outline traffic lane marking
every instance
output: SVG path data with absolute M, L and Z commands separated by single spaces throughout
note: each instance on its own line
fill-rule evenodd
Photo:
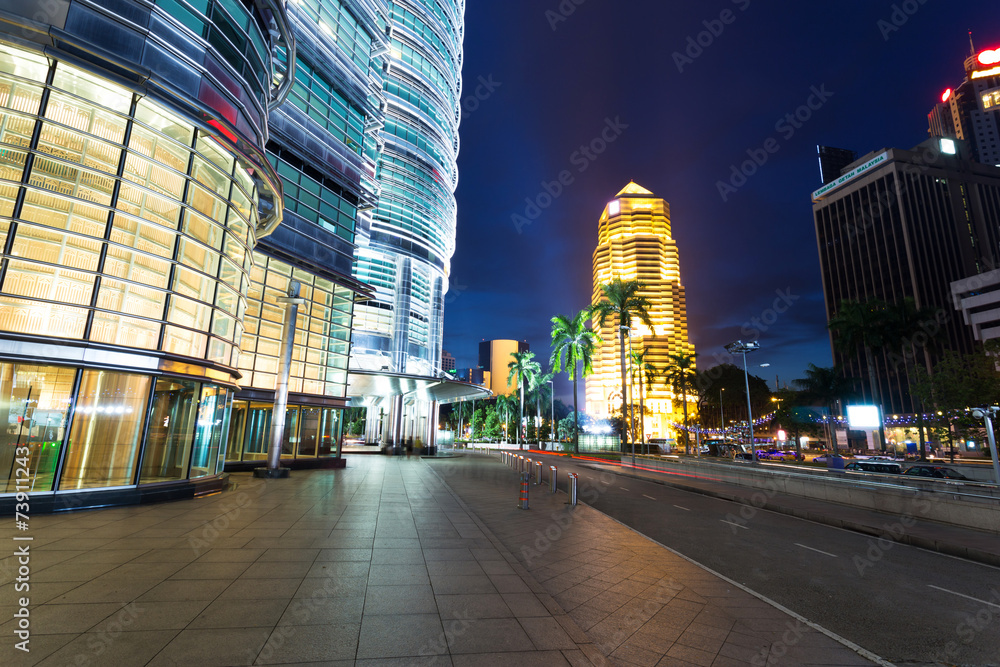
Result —
M 630 490 L 624 487 L 620 487 L 619 486 L 620 490 L 627 491 L 629 491 Z
M 642 494 L 643 496 L 644 497 L 654 501 L 657 499 L 645 494 Z
M 677 505 L 672 505 L 676 508 L 686 511 L 692 511 L 688 508 Z
M 990 606 L 1000 609 L 1000 604 L 998 604 L 966 595 L 958 592 L 933 585 L 928 584 L 929 587 L 937 590 L 961 597 L 973 601 Z
M 744 529 L 748 529 L 747 527 L 739 524 L 724 520 L 719 520 L 722 522 L 731 526 L 732 526 Z
M 840 556 L 811 547 L 798 543 L 794 543 L 796 546 L 816 552 L 830 557 L 837 558 Z

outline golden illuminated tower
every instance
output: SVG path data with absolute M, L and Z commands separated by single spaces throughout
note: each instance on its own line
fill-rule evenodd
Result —
M 649 315 L 654 326 L 652 331 L 640 321 L 634 321 L 631 342 L 632 352 L 645 352 L 647 362 L 655 366 L 658 374 L 671 363 L 669 354 L 695 354 L 688 339 L 685 290 L 681 283 L 677 246 L 672 238 L 668 203 L 631 181 L 604 209 L 599 222 L 599 240 L 593 256 L 594 281 L 593 304 L 602 299 L 601 285 L 619 277 L 623 281 L 638 280 L 645 285 L 640 294 L 650 302 Z M 621 407 L 621 372 L 618 321 L 608 321 L 604 327 L 595 327 L 604 342 L 595 353 L 593 375 L 586 379 L 586 412 L 593 417 L 607 418 Z M 645 438 L 673 438 L 675 434 L 669 423 L 682 421 L 682 404 L 661 378 L 657 378 L 650 388 L 642 387 L 647 413 L 645 419 Z M 633 404 L 639 406 L 639 372 L 637 368 Z M 695 413 L 696 399 L 688 395 L 688 418 Z

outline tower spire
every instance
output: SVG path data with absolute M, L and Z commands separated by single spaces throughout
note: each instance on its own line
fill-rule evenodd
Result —
M 969 37 L 970 49 L 970 56 L 974 56 L 976 52 L 975 51 L 971 29 L 969 29 L 968 33 Z

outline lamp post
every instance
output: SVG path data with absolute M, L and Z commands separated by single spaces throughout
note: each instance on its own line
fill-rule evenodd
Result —
M 993 428 L 992 417 L 996 415 L 1000 411 L 1000 407 L 994 406 L 985 408 L 977 408 L 972 410 L 972 415 L 976 418 L 984 419 L 986 428 L 989 446 L 991 450 L 991 457 L 997 485 L 1000 486 L 1000 461 L 998 461 L 998 455 Z
M 632 363 L 631 328 L 627 326 L 623 325 L 619 328 L 624 332 L 628 332 L 628 347 L 629 369 L 628 373 L 629 379 L 629 391 L 627 395 L 623 386 L 623 395 L 626 395 L 629 416 L 628 431 L 630 435 L 632 467 L 636 466 L 635 465 L 634 436 L 634 408 L 632 402 L 633 395 L 632 388 L 632 383 L 634 380 L 634 375 Z M 623 428 L 626 415 L 623 413 L 622 417 L 623 421 Z
M 744 342 L 739 340 L 725 346 L 725 349 L 731 354 L 742 354 L 744 365 L 746 390 L 748 406 L 748 424 L 750 443 L 752 458 L 754 464 L 758 463 L 753 433 L 752 413 L 746 356 L 747 352 L 751 352 L 760 348 L 760 344 L 755 341 Z
M 720 425 L 723 442 L 725 444 L 725 431 L 726 433 L 724 417 L 723 396 L 724 388 L 720 388 Z
M 552 445 L 553 451 L 555 451 L 555 435 L 554 412 L 554 379 L 548 380 L 548 382 L 551 386 L 550 391 L 550 438 Z

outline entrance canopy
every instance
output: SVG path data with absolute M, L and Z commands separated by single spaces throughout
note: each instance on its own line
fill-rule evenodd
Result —
M 347 395 L 352 407 L 365 407 L 371 398 L 387 398 L 400 395 L 426 401 L 436 401 L 441 404 L 446 404 L 468 400 L 489 398 L 492 394 L 487 388 L 458 380 L 382 372 L 364 371 L 351 371 L 348 376 Z

